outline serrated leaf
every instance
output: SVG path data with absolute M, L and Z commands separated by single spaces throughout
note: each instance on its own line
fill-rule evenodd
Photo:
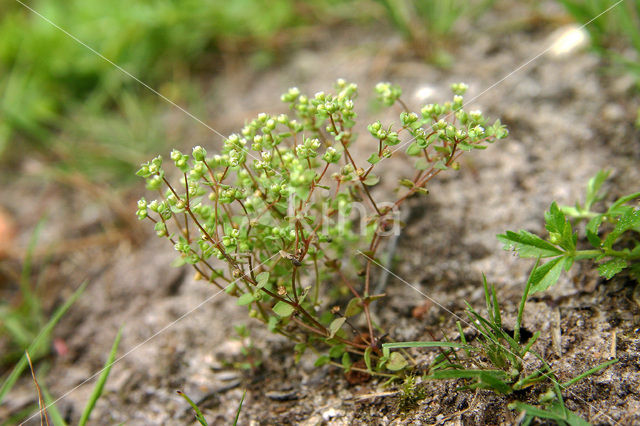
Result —
M 378 154 L 377 153 L 373 153 L 367 160 L 370 164 L 375 164 L 379 162 L 380 160 L 380 158 Z
M 253 294 L 249 293 L 243 293 L 237 300 L 237 304 L 241 306 L 245 306 L 250 304 L 254 301 L 254 297 Z
M 531 293 L 542 292 L 557 282 L 564 267 L 566 257 L 561 256 L 551 260 L 543 265 L 537 267 L 531 274 Z
M 504 249 L 507 250 L 513 249 L 517 251 L 520 257 L 527 258 L 531 257 L 535 258 L 540 257 L 544 258 L 557 256 L 564 253 L 554 245 L 531 233 L 522 229 L 518 233 L 511 231 L 506 231 L 506 233 L 497 235 L 498 240 L 504 243 Z
M 274 313 L 281 317 L 289 317 L 294 311 L 295 310 L 293 306 L 282 301 L 280 301 L 274 305 L 272 309 Z
M 616 241 L 625 231 L 639 227 L 640 227 L 640 209 L 633 210 L 629 210 L 622 215 L 616 224 L 614 230 L 608 235 L 603 244 L 604 247 L 611 248 Z
M 640 197 L 640 192 L 635 192 L 637 193 L 630 194 L 626 196 L 624 196 L 615 201 L 610 207 L 607 212 L 607 216 L 615 213 L 621 205 L 622 205 L 633 199 Z
M 550 240 L 567 251 L 571 252 L 575 250 L 575 243 L 578 236 L 573 234 L 571 223 L 567 220 L 563 211 L 559 208 L 555 202 L 550 205 L 549 211 L 545 212 L 545 227 L 548 231 L 550 235 Z M 558 242 L 551 238 L 551 236 L 556 236 Z
M 619 258 L 615 258 L 603 263 L 598 266 L 598 270 L 600 275 L 608 279 L 610 279 L 629 265 L 626 260 Z
M 600 200 L 602 197 L 599 193 L 602 186 L 610 174 L 610 171 L 600 170 L 595 176 L 590 179 L 588 183 L 587 188 L 585 203 L 585 210 L 590 211 L 591 206 L 596 202 Z
M 255 287 L 259 289 L 264 287 L 267 283 L 269 278 L 269 272 L 260 272 L 256 277 L 257 286 Z
M 544 213 L 545 221 L 546 222 L 545 227 L 549 233 L 556 233 L 561 235 L 563 232 L 566 219 L 563 213 L 559 208 L 555 200 L 551 205 L 548 211 Z
M 344 314 L 346 318 L 349 318 L 358 314 L 363 310 L 362 302 L 361 298 L 354 298 L 349 301 L 349 302 L 345 310 L 345 314 Z
M 328 337 L 333 338 L 338 331 L 339 331 L 346 320 L 346 318 L 342 317 L 333 320 L 329 326 L 330 336 Z
M 598 235 L 599 228 L 604 219 L 604 215 L 599 215 L 592 218 L 587 224 L 585 228 L 586 234 L 588 240 L 592 245 L 592 246 L 596 248 L 600 248 L 602 244 L 602 241 Z
M 404 369 L 408 364 L 405 358 L 398 352 L 392 352 L 389 357 L 389 360 L 386 366 L 390 371 L 398 371 Z
M 368 186 L 372 186 L 376 184 L 380 181 L 380 178 L 372 173 L 371 172 L 363 182 L 364 184 Z

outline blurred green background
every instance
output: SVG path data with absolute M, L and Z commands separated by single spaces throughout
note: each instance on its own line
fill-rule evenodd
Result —
M 343 25 L 384 26 L 399 34 L 416 55 L 444 66 L 454 58 L 447 53 L 458 18 L 481 19 L 483 13 L 500 3 L 493 0 L 460 1 L 406 0 L 213 0 L 209 1 L 193 0 L 35 0 L 26 4 L 164 95 L 182 105 L 197 104 L 202 92 L 199 87 L 219 71 L 225 59 L 238 56 L 251 67 L 266 67 L 283 56 L 317 26 Z M 98 180 L 113 178 L 123 183 L 134 180 L 131 172 L 147 154 L 164 150 L 164 125 L 158 117 L 167 104 L 132 79 L 15 0 L 0 0 L 0 160 L 5 168 L 34 150 L 63 169 L 77 170 Z M 627 2 L 589 27 L 595 47 L 603 54 L 617 40 L 623 39 L 622 49 L 628 46 L 640 51 L 640 0 Z M 616 2 L 612 0 L 561 1 L 561 5 L 580 23 Z M 540 1 L 529 1 L 530 8 L 541 8 Z M 626 61 L 630 68 L 638 65 L 633 59 Z

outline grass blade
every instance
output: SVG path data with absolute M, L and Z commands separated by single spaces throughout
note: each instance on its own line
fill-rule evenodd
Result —
M 97 401 L 101 396 L 108 377 L 112 366 L 116 356 L 122 333 L 122 327 L 118 332 L 110 352 L 109 357 L 91 394 L 88 402 L 83 412 L 78 424 L 80 426 L 86 425 L 91 413 L 94 408 Z
M 233 424 L 233 426 L 236 426 L 241 412 L 242 407 L 246 394 L 246 389 L 243 393 L 242 397 L 237 410 L 235 418 Z
M 205 418 L 203 414 L 199 408 L 186 394 L 181 391 L 177 391 L 177 393 L 187 401 L 194 411 L 195 412 L 195 416 L 199 423 L 203 426 L 208 426 L 208 423 Z
M 566 382 L 561 384 L 562 388 L 567 387 L 581 380 L 586 377 L 595 373 L 619 361 L 617 358 L 612 360 L 608 361 L 601 364 L 581 374 Z
M 27 349 L 27 352 L 31 352 L 40 345 L 43 340 L 47 338 L 56 324 L 71 306 L 80 296 L 86 288 L 87 282 L 84 282 L 61 307 L 56 310 L 47 324 L 43 328 Z M 12 388 L 28 364 L 26 356 L 23 356 L 6 379 L 5 380 L 0 388 L 0 404 L 6 395 Z

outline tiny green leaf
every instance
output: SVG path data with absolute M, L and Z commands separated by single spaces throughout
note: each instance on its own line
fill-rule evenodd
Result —
M 370 372 L 372 371 L 371 356 L 372 349 L 371 346 L 367 346 L 364 353 L 364 360 L 368 371 Z
M 560 256 L 542 265 L 537 267 L 531 276 L 531 293 L 540 292 L 545 290 L 557 282 L 564 267 L 566 259 L 565 257 Z
M 584 209 L 590 212 L 591 206 L 596 202 L 603 198 L 599 193 L 601 187 L 610 174 L 612 172 L 604 170 L 600 170 L 595 176 L 590 179 L 587 186 L 587 190 Z
M 598 270 L 600 275 L 608 279 L 610 279 L 628 266 L 628 262 L 626 260 L 619 258 L 614 258 L 599 265 Z
M 444 161 L 440 160 L 434 164 L 434 167 L 437 169 L 443 170 L 447 170 L 448 167 L 445 165 Z
M 387 368 L 392 371 L 398 371 L 404 369 L 408 364 L 405 358 L 398 352 L 392 352 L 390 355 L 389 360 L 387 364 Z
M 260 289 L 264 287 L 268 281 L 269 277 L 269 272 L 261 272 L 263 273 L 259 273 L 256 277 L 257 284 L 256 288 Z
M 356 315 L 363 311 L 362 301 L 361 298 L 354 298 L 349 301 L 349 302 L 345 310 L 345 317 L 348 318 Z
M 380 158 L 378 154 L 377 153 L 373 153 L 367 160 L 370 164 L 377 164 L 380 160 Z
M 352 361 L 351 360 L 348 352 L 344 352 L 342 356 L 341 363 L 347 372 L 351 367 L 352 365 Z
M 251 304 L 254 300 L 254 295 L 250 293 L 243 293 L 237 300 L 237 304 L 240 306 L 245 306 Z
M 284 302 L 285 301 L 280 301 L 274 305 L 272 309 L 274 313 L 281 317 L 289 317 L 294 311 L 295 310 L 293 306 Z
M 318 357 L 314 364 L 314 366 L 319 367 L 327 364 L 331 361 L 330 357 L 326 355 L 321 355 L 323 356 Z
M 380 178 L 372 173 L 371 172 L 363 182 L 364 184 L 368 186 L 372 186 L 376 184 L 380 181 Z
M 346 318 L 342 317 L 338 318 L 337 318 L 332 321 L 329 327 L 330 332 L 330 336 L 331 338 L 335 336 L 335 334 L 339 331 L 346 320 Z
M 603 244 L 605 247 L 610 248 L 623 233 L 628 230 L 638 228 L 640 227 L 640 208 L 633 210 L 628 210 L 623 215 L 618 221 L 615 226 L 614 230 L 608 235 Z
M 519 253 L 520 257 L 526 258 L 535 257 L 533 258 L 541 257 L 543 258 L 557 256 L 564 253 L 554 245 L 531 233 L 525 230 L 521 230 L 517 233 L 510 231 L 506 231 L 506 233 L 497 235 L 498 240 L 504 243 L 504 249 L 507 250 L 514 249 Z

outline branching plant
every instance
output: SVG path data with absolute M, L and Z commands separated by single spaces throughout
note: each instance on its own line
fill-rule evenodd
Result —
M 402 100 L 400 87 L 382 82 L 376 86 L 377 97 L 386 107 L 397 105 L 401 110 L 398 125 L 384 125 L 378 121 L 368 126 L 371 151 L 366 164 L 359 164 L 353 149 L 357 86 L 338 79 L 335 94 L 321 92 L 309 97 L 293 87 L 280 98 L 291 108 L 291 114 L 261 114 L 238 133 L 226 138 L 221 154 L 209 155 L 203 147 L 194 147 L 191 157 L 174 149 L 170 158 L 183 176 L 174 183 L 163 169 L 160 155 L 144 165 L 137 174 L 146 179 L 148 190 L 158 191 L 159 198 L 149 202 L 142 198 L 138 204 L 137 218 L 153 221 L 158 236 L 169 240 L 180 254 L 177 264 L 191 264 L 199 277 L 238 299 L 236 303 L 247 306 L 250 315 L 267 324 L 271 331 L 295 340 L 297 356 L 309 348 L 315 351 L 329 346 L 329 355 L 319 358 L 319 364 L 339 358 L 346 369 L 353 369 L 352 355 L 378 361 L 381 355 L 380 342 L 369 306 L 385 294 L 372 294 L 372 262 L 387 236 L 399 231 L 398 209 L 411 195 L 426 193 L 429 182 L 442 171 L 459 168 L 458 160 L 464 151 L 485 148 L 487 144 L 506 136 L 507 132 L 499 120 L 490 125 L 480 111 L 466 112 L 463 107 L 464 84 L 453 84 L 453 101 L 424 106 L 419 113 L 411 112 Z M 412 165 L 413 176 L 401 180 L 395 200 L 382 202 L 374 197 L 373 188 L 381 179 L 373 173 L 378 162 L 391 157 Z M 357 248 L 366 254 L 363 259 L 352 255 Z M 377 362 L 372 364 L 380 372 L 386 364 Z M 345 266 L 350 260 L 355 268 Z

